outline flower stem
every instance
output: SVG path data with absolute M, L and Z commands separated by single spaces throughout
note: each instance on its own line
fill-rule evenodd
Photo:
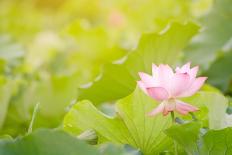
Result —
M 175 150 L 174 154 L 177 155 L 178 155 L 178 153 L 177 144 L 175 140 L 173 140 L 174 148 L 174 152 Z M 176 124 L 175 119 L 175 115 L 173 111 L 171 111 L 172 122 L 174 126 L 175 122 Z
M 175 115 L 173 111 L 171 111 L 171 115 L 173 124 L 175 124 Z
M 194 121 L 197 121 L 198 120 L 194 114 L 195 113 L 190 112 L 189 113 Z
M 27 134 L 30 134 L 32 132 L 35 119 L 36 116 L 38 112 L 40 103 L 37 103 L 34 108 L 33 114 L 32 117 L 28 130 Z

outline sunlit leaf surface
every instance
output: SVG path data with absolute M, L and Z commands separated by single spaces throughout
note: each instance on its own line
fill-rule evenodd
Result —
M 231 154 L 231 120 L 232 73 L 230 68 L 232 60 L 231 52 L 232 48 L 232 0 L 85 0 L 0 0 L 0 155 L 120 155 L 203 155 L 207 154 L 212 155 Z M 154 117 L 147 116 L 148 112 L 160 104 L 136 87 L 138 79 L 138 72 L 152 73 L 151 64 L 167 64 L 174 68 L 191 61 L 191 66 L 199 65 L 199 76 L 207 76 L 208 78 L 204 86 L 193 96 L 180 99 L 185 102 L 198 107 L 198 111 L 183 116 L 176 112 L 174 114 L 175 120 L 171 121 L 171 114 L 165 117 L 160 114 Z
M 221 129 L 225 127 L 226 126 L 225 121 L 225 113 L 228 105 L 228 101 L 227 98 L 220 93 L 212 91 L 200 91 L 200 92 L 193 96 L 189 98 L 185 98 L 187 99 L 185 101 L 194 105 L 195 105 L 200 108 L 199 112 L 196 112 L 197 118 L 198 116 L 200 120 L 205 120 L 206 122 L 206 124 L 205 125 L 211 129 Z M 217 115 L 214 114 L 216 113 Z
M 156 117 L 150 117 L 146 114 L 153 109 L 157 104 L 152 99 L 148 97 L 140 90 L 136 89 L 134 93 L 127 97 L 118 101 L 116 105 L 118 115 L 115 117 L 110 117 L 104 114 L 95 108 L 92 103 L 86 100 L 77 103 L 70 111 L 66 116 L 64 120 L 64 126 L 65 130 L 69 131 L 75 134 L 88 129 L 94 129 L 98 133 L 100 137 L 103 137 L 106 141 L 110 141 L 116 143 L 129 144 L 134 147 L 140 150 L 145 154 L 159 153 L 169 146 L 170 142 L 163 132 L 163 130 L 170 126 L 171 122 L 171 118 L 166 116 L 166 118 L 161 115 Z
M 178 23 L 172 23 L 164 32 L 149 34 L 144 34 L 141 38 L 137 49 L 129 54 L 124 64 L 120 65 L 111 65 L 115 67 L 110 70 L 106 67 L 101 79 L 88 88 L 82 89 L 80 90 L 80 94 L 78 100 L 84 99 L 88 99 L 95 103 L 110 101 L 118 99 L 130 94 L 135 88 L 135 83 L 130 81 L 133 81 L 131 76 L 133 76 L 135 82 L 138 76 L 138 72 L 141 71 L 151 72 L 151 64 L 154 63 L 158 64 L 163 63 L 173 64 L 177 61 L 182 49 L 183 49 L 191 38 L 198 30 L 198 26 L 192 23 L 188 23 L 183 25 Z M 93 96 L 94 92 L 98 92 L 98 95 Z M 118 88 L 124 87 L 123 92 Z M 113 76 L 113 79 L 108 79 Z M 111 94 L 110 96 L 107 94 Z

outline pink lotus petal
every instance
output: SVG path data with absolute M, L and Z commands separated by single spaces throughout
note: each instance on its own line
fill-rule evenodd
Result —
M 185 115 L 189 113 L 189 112 L 193 112 L 199 110 L 193 106 L 183 102 L 175 99 L 182 97 L 187 97 L 192 95 L 198 91 L 204 83 L 207 78 L 203 77 L 196 78 L 199 67 L 197 66 L 190 68 L 191 63 L 190 62 L 180 67 L 176 67 L 176 73 L 174 73 L 171 67 L 167 65 L 161 64 L 158 66 L 152 63 L 152 76 L 145 73 L 139 73 L 140 77 L 141 77 L 141 81 L 137 81 L 139 86 L 145 93 L 153 98 L 158 101 L 162 101 L 162 103 L 149 114 L 153 116 L 161 112 L 162 112 L 164 116 L 168 115 L 171 111 L 176 111 L 181 114 Z
M 147 90 L 143 82 L 141 81 L 137 81 L 138 86 L 144 91 L 144 94 L 145 92 L 148 96 L 148 94 Z
M 162 103 L 158 105 L 159 106 L 154 109 L 149 113 L 147 114 L 150 116 L 154 116 L 158 114 L 158 113 L 162 113 L 164 110 L 164 103 Z
M 198 108 L 191 105 L 178 100 L 176 102 L 176 111 L 181 114 L 184 115 L 188 114 L 190 112 L 194 112 L 200 110 Z
M 158 67 L 154 64 L 152 64 L 152 74 L 153 78 L 156 78 L 154 79 L 158 78 Z
M 199 69 L 199 66 L 196 66 L 191 69 L 190 70 L 189 74 L 190 74 L 191 79 L 197 78 L 196 77 L 197 73 Z
M 176 67 L 175 71 L 177 72 L 175 73 L 181 73 L 180 69 L 181 71 L 180 67 Z
M 175 110 L 175 103 L 166 103 L 164 107 L 163 116 L 165 116 L 169 114 L 169 112 L 171 112 Z
M 178 96 L 180 94 L 187 89 L 190 83 L 190 76 L 186 73 L 176 73 L 173 77 L 170 89 L 171 96 L 174 97 Z
M 199 66 L 196 66 L 191 69 L 190 67 L 191 63 L 190 62 L 186 64 L 182 67 L 181 68 L 177 67 L 176 66 L 176 71 L 175 69 L 176 73 L 188 73 L 190 75 L 190 79 L 194 79 L 196 76 L 199 69 Z
M 180 68 L 178 67 L 176 68 L 176 72 L 179 73 L 189 73 L 190 69 L 190 67 L 191 63 L 189 62 L 187 63 Z
M 169 95 L 167 91 L 166 92 L 165 88 L 159 87 L 150 87 L 152 88 L 147 88 L 147 91 L 149 95 L 150 96 L 158 101 L 162 101 L 168 99 Z
M 161 64 L 160 66 L 159 64 L 159 74 L 160 74 L 164 77 L 166 76 L 164 75 L 169 75 L 170 76 L 174 74 L 172 68 L 168 65 Z
M 178 96 L 179 97 L 187 97 L 191 96 L 197 92 L 202 86 L 206 80 L 208 78 L 206 77 L 200 77 L 196 78 L 187 90 Z
M 141 80 L 144 84 L 145 87 L 153 87 L 157 86 L 156 82 L 153 77 L 145 73 L 141 72 L 139 72 L 139 77 L 140 75 Z
M 165 65 L 161 64 L 160 66 L 159 64 L 158 71 L 158 85 L 161 87 L 166 88 L 164 89 L 168 90 L 171 84 L 171 80 L 174 75 L 172 68 L 167 65 Z
M 190 68 L 191 63 L 189 62 L 187 63 L 181 67 L 181 71 L 186 73 L 187 72 L 191 69 Z

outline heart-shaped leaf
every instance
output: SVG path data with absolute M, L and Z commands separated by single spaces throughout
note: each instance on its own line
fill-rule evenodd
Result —
M 104 114 L 94 107 L 92 103 L 85 100 L 77 103 L 70 111 L 66 116 L 64 120 L 64 126 L 65 130 L 69 131 L 76 134 L 88 129 L 94 129 L 101 138 L 100 141 L 107 140 L 115 143 L 128 144 L 140 150 L 145 154 L 159 153 L 165 149 L 167 149 L 170 144 L 169 138 L 167 138 L 163 132 L 166 128 L 170 126 L 171 122 L 171 117 L 164 117 L 161 115 L 154 117 L 147 116 L 147 113 L 151 111 L 157 104 L 154 100 L 147 96 L 140 90 L 136 89 L 134 93 L 127 97 L 118 101 L 116 105 L 117 109 L 117 117 L 110 117 Z
M 192 36 L 196 34 L 198 30 L 198 26 L 192 23 L 188 23 L 184 25 L 177 23 L 172 23 L 167 30 L 159 34 L 155 33 L 147 34 L 142 35 L 137 49 L 129 54 L 126 60 L 123 64 L 119 65 L 114 64 L 109 67 L 105 67 L 105 69 L 100 80 L 96 81 L 91 87 L 80 89 L 78 100 L 87 99 L 91 101 L 95 104 L 103 102 L 116 100 L 126 96 L 133 92 L 135 88 L 136 84 L 132 79 L 136 80 L 138 76 L 139 71 L 151 72 L 151 63 L 163 63 L 174 64 L 177 60 L 180 55 L 181 51 L 186 45 Z M 122 88 L 123 86 L 123 92 Z

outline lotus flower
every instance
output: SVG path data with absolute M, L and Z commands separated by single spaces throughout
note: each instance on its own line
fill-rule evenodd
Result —
M 160 103 L 157 108 L 148 114 L 151 116 L 157 115 L 159 113 L 163 113 L 164 117 L 170 113 L 168 112 L 176 111 L 184 116 L 190 112 L 194 112 L 198 110 L 198 108 L 191 105 L 178 99 L 191 96 L 197 92 L 201 87 L 204 83 L 208 77 L 196 77 L 199 67 L 197 66 L 190 69 L 190 62 L 181 67 L 177 67 L 174 73 L 170 66 L 162 64 L 157 67 L 154 63 L 152 66 L 152 76 L 142 72 L 138 72 L 141 79 L 138 83 L 139 87 L 148 95 Z

